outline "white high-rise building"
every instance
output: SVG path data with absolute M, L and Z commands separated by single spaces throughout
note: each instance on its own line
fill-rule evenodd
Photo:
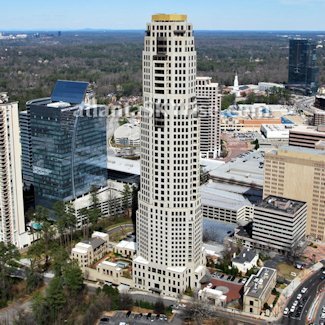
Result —
M 192 26 L 187 21 L 186 15 L 167 14 L 159 14 L 152 17 L 152 22 L 148 24 L 144 43 L 143 60 L 143 88 L 144 106 L 141 112 L 141 188 L 139 194 L 139 209 L 137 213 L 137 254 L 133 263 L 133 277 L 136 288 L 160 293 L 164 295 L 176 297 L 190 287 L 194 289 L 200 287 L 200 281 L 206 272 L 204 255 L 202 247 L 202 215 L 199 189 L 200 183 L 200 164 L 199 124 L 196 100 L 196 54 Z
M 221 149 L 220 142 L 220 121 L 221 99 L 221 95 L 218 94 L 218 83 L 212 83 L 210 77 L 197 77 L 196 82 L 196 89 L 197 105 L 199 110 L 200 122 L 200 150 L 201 158 L 216 159 L 220 154 Z
M 18 107 L 18 102 L 10 102 L 6 93 L 0 93 L 0 177 L 1 181 L 0 186 L 0 241 L 7 243 L 11 243 L 19 247 L 22 247 L 28 244 L 28 236 L 25 230 L 23 194 L 22 172 L 21 167 L 21 149 L 19 128 Z

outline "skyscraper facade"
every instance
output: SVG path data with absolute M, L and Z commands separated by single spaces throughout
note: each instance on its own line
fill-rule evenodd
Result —
M 68 201 L 89 192 L 92 186 L 100 187 L 106 185 L 107 177 L 107 150 L 106 127 L 106 115 L 101 113 L 103 108 L 98 106 L 85 106 L 84 101 L 85 92 L 88 84 L 75 82 L 58 81 L 51 97 L 29 103 L 30 111 L 34 186 L 35 194 L 35 204 L 44 206 L 50 209 L 56 201 Z
M 325 151 L 307 148 L 291 146 L 285 146 L 265 154 L 264 177 L 263 197 L 265 198 L 270 195 L 283 197 L 285 198 L 307 202 L 307 234 L 313 237 L 321 240 L 325 240 Z
M 22 166 L 23 182 L 25 186 L 29 187 L 33 182 L 32 159 L 32 147 L 30 117 L 29 102 L 27 102 L 26 105 L 29 108 L 20 112 L 19 115 L 20 132 L 22 151 Z
M 141 188 L 139 194 L 139 209 L 137 213 L 137 254 L 133 263 L 133 276 L 136 288 L 156 292 L 175 297 L 190 287 L 193 289 L 199 287 L 201 278 L 205 275 L 204 256 L 202 249 L 202 215 L 199 189 L 200 183 L 200 164 L 199 124 L 196 100 L 196 54 L 192 26 L 185 15 L 171 15 L 160 14 L 152 16 L 152 22 L 147 25 L 143 55 L 143 90 L 144 106 L 141 112 Z
M 305 39 L 291 39 L 289 45 L 289 59 L 288 82 L 288 86 L 293 89 L 302 90 L 306 95 L 316 94 L 318 87 L 319 69 L 317 65 L 316 44 L 314 41 Z
M 10 102 L 6 93 L 0 93 L 0 176 L 1 180 L 0 185 L 0 241 L 7 243 L 11 243 L 19 247 L 22 247 L 28 244 L 28 237 L 25 230 L 23 194 L 23 186 L 21 172 L 21 150 L 19 129 L 18 106 L 18 102 Z
M 200 120 L 200 152 L 201 158 L 216 159 L 220 154 L 221 149 L 220 142 L 220 120 L 221 100 L 221 96 L 218 92 L 218 83 L 212 83 L 210 77 L 197 77 L 196 84 L 196 97 Z

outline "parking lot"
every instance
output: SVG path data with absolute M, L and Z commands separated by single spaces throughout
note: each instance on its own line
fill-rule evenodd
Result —
M 243 284 L 248 280 L 245 278 L 237 277 L 230 275 L 220 273 L 216 272 L 210 275 L 215 279 L 219 279 L 223 281 L 227 281 L 231 282 L 235 284 Z
M 162 324 L 167 323 L 167 317 L 164 315 L 158 315 L 150 313 L 146 314 L 121 311 L 117 311 L 113 316 L 107 317 L 109 321 L 104 320 L 106 317 L 103 317 L 99 323 L 101 325 L 111 324 L 116 325 L 123 325 L 144 324 Z

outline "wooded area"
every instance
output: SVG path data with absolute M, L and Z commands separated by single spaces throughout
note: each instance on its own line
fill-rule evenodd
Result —
M 107 99 L 107 94 L 112 93 L 119 95 L 140 95 L 142 91 L 141 78 L 141 65 L 144 31 L 115 31 L 103 32 L 63 32 L 61 36 L 30 38 L 23 40 L 0 41 L 0 90 L 9 92 L 11 99 L 20 101 L 20 109 L 24 108 L 25 102 L 31 99 L 49 96 L 56 79 L 80 80 L 93 82 L 100 103 L 105 103 Z M 238 72 L 240 84 L 255 83 L 260 81 L 279 82 L 287 82 L 288 46 L 288 38 L 276 32 L 210 32 L 196 31 L 195 35 L 198 58 L 198 75 L 210 76 L 221 85 L 233 85 L 234 73 Z M 321 83 L 325 83 L 325 71 L 324 48 L 318 48 Z M 321 40 L 316 34 L 301 35 Z

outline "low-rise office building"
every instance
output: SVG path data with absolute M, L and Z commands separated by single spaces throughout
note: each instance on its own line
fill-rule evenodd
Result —
M 318 141 L 325 140 L 325 125 L 312 126 L 300 125 L 290 130 L 289 135 L 289 145 L 292 146 L 302 147 L 315 149 L 315 145 Z
M 244 286 L 243 307 L 244 312 L 256 315 L 260 315 L 260 313 L 264 305 L 268 300 L 271 294 L 272 290 L 276 284 L 277 271 L 275 269 L 264 267 L 262 267 L 256 275 L 252 275 Z
M 323 125 L 325 124 L 325 110 L 323 111 L 318 109 L 314 109 L 313 117 L 312 119 L 312 123 L 314 126 Z
M 289 137 L 289 132 L 290 128 L 286 125 L 282 124 L 275 125 L 271 124 L 263 124 L 260 129 L 262 134 L 268 139 L 288 139 Z
M 283 254 L 291 254 L 296 250 L 306 234 L 307 206 L 305 202 L 273 196 L 267 196 L 261 203 L 254 207 L 253 227 L 252 238 L 254 241 L 254 246 L 258 248 L 274 250 Z

